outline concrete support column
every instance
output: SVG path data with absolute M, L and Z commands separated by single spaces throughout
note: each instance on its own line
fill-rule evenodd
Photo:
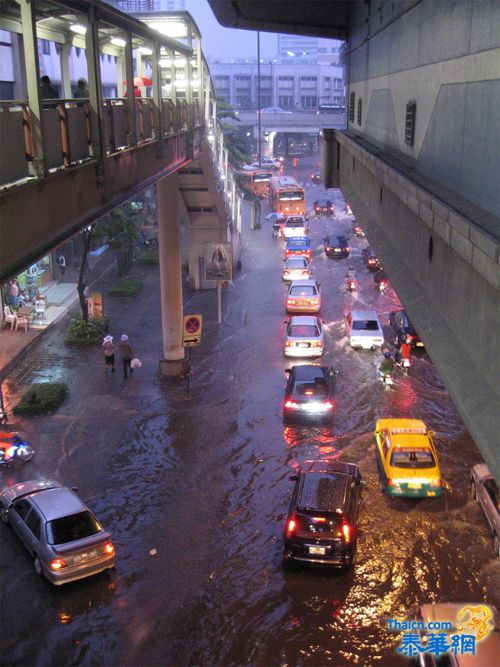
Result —
M 61 68 L 62 90 L 62 98 L 67 99 L 71 99 L 73 96 L 71 87 L 70 68 L 69 62 L 70 58 L 71 43 L 67 43 L 62 46 L 60 56 Z
M 137 143 L 137 134 L 136 111 L 135 95 L 133 82 L 134 78 L 132 47 L 132 35 L 127 32 L 126 39 L 126 46 L 124 47 L 126 79 L 127 84 L 127 98 L 126 102 L 128 122 L 128 146 L 135 146 Z
M 178 205 L 178 181 L 177 174 L 173 174 L 158 181 L 156 186 L 160 267 L 160 279 L 163 345 L 163 358 L 160 362 L 160 373 L 165 376 L 176 377 L 183 375 L 188 370 L 188 364 L 184 357 L 184 349 L 182 343 L 183 325 L 182 275 L 179 218 Z

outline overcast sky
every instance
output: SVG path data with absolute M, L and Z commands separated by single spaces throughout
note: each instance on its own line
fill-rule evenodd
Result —
M 257 33 L 254 31 L 225 28 L 218 23 L 207 0 L 187 0 L 187 9 L 192 15 L 200 30 L 202 37 L 202 48 L 206 57 L 223 59 L 238 58 L 257 58 Z M 277 35 L 273 33 L 261 32 L 260 37 L 261 58 L 268 60 L 275 57 L 277 50 Z

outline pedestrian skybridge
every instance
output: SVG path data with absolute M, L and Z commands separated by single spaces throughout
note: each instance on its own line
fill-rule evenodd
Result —
M 239 203 L 221 129 L 216 118 L 215 94 L 207 64 L 202 52 L 200 31 L 188 13 L 148 15 L 149 25 L 100 2 L 32 2 L 22 0 L 1 3 L 0 27 L 10 48 L 4 48 L 5 66 L 12 71 L 13 99 L 0 102 L 0 241 L 0 283 L 11 276 L 146 187 L 192 163 L 196 165 L 196 188 L 190 188 L 190 169 L 182 176 L 181 209 L 189 218 L 189 211 L 206 212 L 214 240 L 237 241 L 239 229 Z M 57 87 L 45 81 L 49 54 L 57 58 Z M 86 87 L 82 96 L 75 92 L 75 71 L 83 69 Z M 199 288 L 198 267 L 193 267 L 190 276 Z M 196 223 L 189 243 L 197 245 Z M 210 239 L 206 234 L 201 244 Z

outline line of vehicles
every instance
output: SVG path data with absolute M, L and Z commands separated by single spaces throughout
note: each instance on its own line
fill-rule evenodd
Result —
M 296 562 L 347 568 L 355 562 L 359 510 L 364 482 L 358 467 L 355 463 L 308 461 L 290 478 L 294 485 L 283 532 L 283 564 L 287 565 Z M 286 283 L 285 311 L 292 316 L 285 322 L 284 357 L 304 360 L 321 357 L 325 349 L 324 326 L 319 314 L 322 304 L 321 285 L 312 277 L 311 258 L 310 223 L 304 214 L 280 218 L 280 237 L 285 240 L 282 280 Z M 441 496 L 443 485 L 433 433 L 422 420 L 406 418 L 387 418 L 377 420 L 374 432 L 376 461 L 382 492 L 388 496 L 407 498 L 431 498 Z M 313 424 L 330 422 L 334 415 L 336 371 L 333 367 L 305 362 L 286 369 L 287 380 L 283 402 L 283 419 L 285 423 Z M 382 349 L 385 343 L 383 329 L 375 311 L 354 309 L 345 316 L 344 326 L 351 347 L 361 349 Z M 495 554 L 499 554 L 498 488 L 491 476 L 475 465 L 471 475 L 475 496 L 482 505 L 494 538 Z M 396 346 L 407 340 L 412 348 L 424 346 L 404 310 L 390 312 L 389 323 L 393 333 L 392 341 Z M 331 234 L 323 239 L 325 254 L 334 259 L 348 258 L 350 251 L 348 238 Z M 380 262 L 372 248 L 368 245 L 361 254 L 367 270 L 377 272 L 381 270 Z M 315 204 L 315 215 L 331 215 L 333 206 Z M 363 231 L 354 219 L 352 233 L 357 237 L 364 237 Z M 489 504 L 491 520 L 484 508 Z M 486 479 L 479 488 L 480 479 Z

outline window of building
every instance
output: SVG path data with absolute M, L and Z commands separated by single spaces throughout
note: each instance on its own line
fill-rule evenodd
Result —
M 349 109 L 349 120 L 350 122 L 354 122 L 355 110 L 355 92 L 351 92 L 350 94 Z
M 312 108 L 316 109 L 318 105 L 318 100 L 317 96 L 301 96 L 301 104 L 304 109 Z
M 357 124 L 360 125 L 361 125 L 362 121 L 362 99 L 358 99 L 357 106 Z
M 38 41 L 42 54 L 46 55 L 50 55 L 51 51 L 50 50 L 50 40 L 40 39 Z
M 334 88 L 338 90 L 343 88 L 343 80 L 338 78 L 334 78 Z
M 284 96 L 280 95 L 279 97 L 278 95 L 278 106 L 283 109 L 286 109 L 291 108 L 294 106 L 293 101 L 293 96 Z
M 405 129 L 405 143 L 412 146 L 414 145 L 415 132 L 416 110 L 416 101 L 413 100 L 408 102 L 406 106 Z

